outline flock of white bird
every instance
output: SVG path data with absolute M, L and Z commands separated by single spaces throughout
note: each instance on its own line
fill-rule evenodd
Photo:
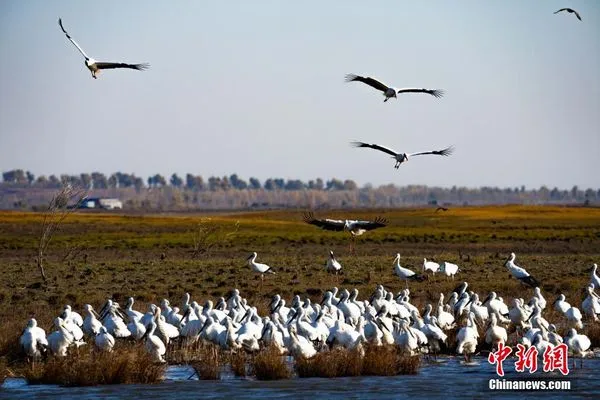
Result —
M 223 349 L 258 351 L 264 346 L 273 345 L 283 354 L 298 357 L 310 358 L 325 348 L 333 346 L 362 349 L 363 344 L 396 345 L 409 354 L 430 353 L 436 354 L 441 350 L 462 354 L 469 363 L 472 355 L 483 346 L 492 349 L 500 343 L 510 345 L 520 342 L 537 348 L 541 357 L 547 346 L 565 342 L 573 356 L 583 357 L 592 355 L 589 338 L 576 332 L 588 324 L 598 323 L 600 314 L 600 298 L 594 291 L 600 284 L 595 263 L 586 296 L 581 305 L 583 312 L 568 303 L 562 293 L 550 307 L 538 286 L 529 301 L 519 298 L 512 299 L 511 308 L 493 291 L 481 302 L 479 294 L 468 290 L 468 282 L 463 282 L 446 298 L 441 292 L 436 304 L 426 304 L 422 313 L 411 301 L 408 287 L 395 294 L 379 284 L 368 300 L 358 300 L 358 289 L 339 291 L 337 286 L 325 292 L 320 304 L 312 303 L 309 298 L 302 299 L 296 294 L 289 306 L 280 295 L 275 295 L 269 305 L 269 315 L 261 316 L 235 288 L 227 299 L 221 297 L 215 307 L 210 299 L 202 306 L 186 293 L 180 307 L 172 306 L 169 300 L 163 299 L 159 306 L 151 303 L 145 313 L 134 310 L 134 299 L 130 296 L 124 309 L 109 298 L 98 313 L 90 304 L 85 304 L 83 317 L 67 304 L 60 315 L 54 319 L 54 331 L 47 336 L 33 318 L 29 320 L 20 340 L 23 351 L 32 360 L 40 359 L 46 352 L 64 358 L 71 347 L 93 345 L 102 351 L 112 351 L 117 340 L 126 339 L 144 342 L 147 350 L 156 362 L 165 362 L 165 354 L 171 342 L 193 343 L 200 340 L 216 344 Z M 398 253 L 393 266 L 399 276 L 408 281 L 415 273 L 400 266 Z M 550 324 L 541 314 L 553 306 L 562 317 Z M 329 272 L 338 272 L 342 267 L 331 252 L 326 267 Z M 423 269 L 439 271 L 444 268 L 424 259 Z M 450 330 L 455 332 L 457 341 L 455 350 L 447 340 Z M 257 256 L 255 252 L 249 260 L 252 264 Z M 567 331 L 562 338 L 558 331 Z

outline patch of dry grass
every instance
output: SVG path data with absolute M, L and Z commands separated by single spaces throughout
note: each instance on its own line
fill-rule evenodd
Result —
M 299 358 L 295 359 L 295 368 L 298 376 L 302 378 L 315 377 L 326 377 L 331 378 L 335 377 L 356 376 L 360 376 L 362 368 L 362 358 L 359 349 L 348 350 L 340 347 L 327 351 L 321 352 L 309 359 Z
M 199 378 L 203 380 L 219 380 L 221 371 L 221 351 L 219 347 L 213 344 L 210 344 L 199 347 L 198 351 L 202 353 L 199 359 L 195 360 L 191 364 Z
M 319 353 L 311 359 L 304 359 L 300 358 L 295 361 L 295 368 L 299 377 L 321 377 L 368 376 L 389 376 L 409 374 L 416 374 L 420 367 L 421 357 L 403 354 L 397 346 L 372 346 L 368 345 L 362 350 L 357 348 L 350 350 L 342 348 L 336 348 L 332 350 Z
M 600 347 L 600 322 L 590 322 L 585 325 L 583 332 L 582 330 L 580 333 L 587 335 L 591 342 L 591 348 L 595 348 Z
M 292 374 L 285 360 L 285 357 L 281 355 L 278 349 L 272 346 L 269 346 L 258 353 L 252 358 L 251 369 L 258 380 L 272 380 L 289 379 Z
M 95 351 L 91 346 L 85 346 L 71 352 L 65 357 L 50 357 L 47 361 L 28 364 L 22 371 L 27 381 L 31 384 L 57 384 L 65 386 L 89 386 L 105 384 L 121 384 L 138 383 L 147 384 L 160 382 L 164 376 L 166 365 L 153 363 L 151 358 L 142 345 L 131 346 L 126 343 L 115 348 L 112 353 Z
M 229 361 L 232 371 L 236 377 L 247 377 L 247 356 L 245 351 L 237 351 L 235 352 L 231 352 L 229 357 Z

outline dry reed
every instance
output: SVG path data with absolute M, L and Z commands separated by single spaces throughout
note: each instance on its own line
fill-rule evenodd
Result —
M 70 352 L 66 357 L 50 357 L 46 362 L 37 362 L 27 365 L 23 371 L 26 380 L 31 384 L 57 384 L 65 386 L 89 386 L 105 384 L 152 383 L 157 383 L 162 380 L 166 369 L 166 365 L 153 363 L 151 358 L 142 345 L 131 346 L 125 344 L 116 346 L 113 352 L 101 352 L 88 345 Z
M 191 364 L 199 378 L 203 380 L 220 380 L 221 362 L 222 358 L 220 348 L 214 344 L 210 344 L 198 347 L 198 352 L 201 353 L 199 359 L 192 362 Z
M 258 380 L 272 380 L 289 379 L 291 376 L 291 370 L 289 369 L 284 357 L 282 356 L 277 348 L 269 346 L 254 356 L 251 363 L 251 367 L 254 374 Z
M 240 377 L 247 377 L 247 370 L 246 365 L 247 367 L 246 353 L 243 351 L 237 351 L 235 352 L 231 352 L 229 357 L 229 361 L 231 369 L 235 376 Z

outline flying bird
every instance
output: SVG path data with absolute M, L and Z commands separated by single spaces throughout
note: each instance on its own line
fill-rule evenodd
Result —
M 438 207 L 437 208 L 435 212 L 442 211 L 448 211 L 448 208 L 440 206 Z
M 582 19 L 579 13 L 576 11 L 570 8 L 564 8 L 560 9 L 553 13 L 555 14 L 559 13 L 563 11 L 567 11 L 569 13 L 574 13 L 577 18 L 581 21 L 582 21 Z
M 325 230 L 338 231 L 348 231 L 353 236 L 357 236 L 361 235 L 367 231 L 386 226 L 387 224 L 387 220 L 381 217 L 377 217 L 374 221 L 348 220 L 318 219 L 314 219 L 314 213 L 310 212 L 304 214 L 304 220 L 305 222 L 319 227 Z
M 381 151 L 391 155 L 396 161 L 394 168 L 398 169 L 402 163 L 408 161 L 409 157 L 420 155 L 428 155 L 428 154 L 444 156 L 448 156 L 452 154 L 455 149 L 451 146 L 442 150 L 431 151 L 411 153 L 398 153 L 388 148 L 374 144 L 369 144 L 362 142 L 352 142 L 351 144 L 356 147 L 366 147 Z
M 137 64 L 117 63 L 113 62 L 99 62 L 89 57 L 67 32 L 64 28 L 61 20 L 59 17 L 59 25 L 61 29 L 66 36 L 69 40 L 79 51 L 83 55 L 85 59 L 85 66 L 89 69 L 91 73 L 93 78 L 96 79 L 101 70 L 110 69 L 122 68 L 126 68 L 138 70 L 144 70 L 148 68 L 149 64 L 145 63 Z
M 366 84 L 384 93 L 385 98 L 384 103 L 391 98 L 397 98 L 397 94 L 404 93 L 424 93 L 429 94 L 437 98 L 441 98 L 444 94 L 443 90 L 432 89 L 414 88 L 403 88 L 397 89 L 386 85 L 370 77 L 366 77 L 358 76 L 354 74 L 348 74 L 345 79 L 347 83 L 348 82 L 358 81 Z

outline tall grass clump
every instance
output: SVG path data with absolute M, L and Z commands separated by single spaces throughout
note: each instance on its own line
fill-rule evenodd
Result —
M 231 369 L 235 376 L 240 377 L 247 377 L 247 370 L 246 365 L 247 367 L 246 353 L 243 351 L 237 351 L 235 352 L 231 352 L 229 357 L 229 361 Z
M 202 352 L 199 359 L 191 363 L 192 366 L 199 378 L 203 380 L 220 380 L 221 362 L 221 358 L 220 349 L 217 345 L 211 344 L 209 345 L 201 346 L 198 350 Z
M 286 364 L 284 356 L 281 355 L 278 349 L 272 346 L 269 346 L 254 356 L 252 360 L 251 367 L 254 374 L 258 380 L 272 380 L 289 379 L 291 376 L 291 371 Z
M 370 345 L 365 347 L 365 352 L 363 360 L 361 373 L 362 375 L 383 376 L 391 376 L 399 374 L 398 369 L 398 363 L 397 361 L 401 356 L 396 346 L 376 346 Z
M 325 377 L 330 378 L 335 377 L 360 376 L 362 368 L 362 358 L 359 349 L 350 350 L 342 348 L 337 348 L 332 350 L 321 352 L 309 359 L 299 357 L 295 361 L 295 368 L 298 376 L 302 378 L 315 377 Z
M 51 357 L 45 362 L 36 362 L 28 365 L 23 371 L 26 380 L 31 384 L 56 384 L 66 386 L 88 386 L 108 384 L 150 384 L 162 381 L 167 365 L 153 363 L 152 359 L 143 346 L 137 345 L 133 347 L 125 346 L 117 346 L 111 353 L 98 351 L 89 345 L 69 353 L 66 357 Z
M 600 347 L 600 324 L 597 322 L 589 322 L 586 327 L 582 333 L 586 334 L 590 340 L 591 342 L 591 348 L 593 348 Z
M 340 348 L 320 353 L 310 359 L 297 358 L 295 365 L 296 371 L 299 377 L 323 377 L 366 376 L 389 376 L 411 374 L 416 374 L 420 366 L 420 356 L 412 356 L 402 353 L 397 346 L 381 346 L 367 345 L 364 350 L 356 349 L 351 350 Z

